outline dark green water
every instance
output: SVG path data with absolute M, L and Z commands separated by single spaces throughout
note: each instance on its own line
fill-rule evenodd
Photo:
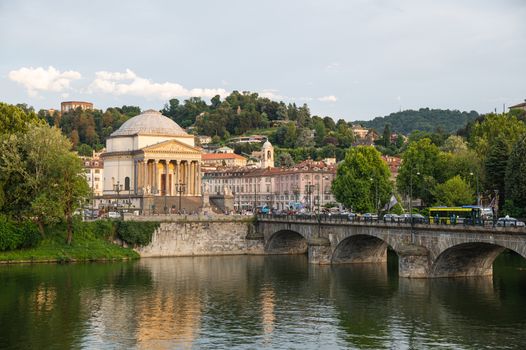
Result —
M 379 349 L 497 349 L 526 349 L 526 263 L 516 255 L 504 254 L 495 262 L 495 274 L 493 278 L 418 280 L 398 279 L 395 260 L 391 259 L 388 265 L 364 265 L 325 267 L 309 265 L 305 256 L 257 257 L 215 257 L 144 259 L 136 262 L 103 264 L 2 266 L 0 270 L 0 349 L 63 349 L 76 348 L 99 349 L 171 349 L 175 348 L 218 349 L 230 348 L 343 349 L 356 348 Z

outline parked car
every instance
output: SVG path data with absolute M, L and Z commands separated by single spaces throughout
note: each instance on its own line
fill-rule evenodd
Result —
M 366 213 L 361 216 L 364 221 L 376 221 L 378 219 L 378 215 L 373 213 Z
M 398 222 L 400 218 L 400 216 L 396 214 L 387 213 L 389 214 L 385 214 L 383 217 L 384 222 Z
M 120 213 L 114 211 L 110 211 L 109 213 L 108 211 L 108 218 L 113 219 L 119 219 L 121 217 Z
M 507 215 L 506 217 L 502 217 L 498 219 L 496 225 L 500 227 L 525 227 L 525 223 Z
M 402 222 L 407 222 L 405 223 L 411 222 L 411 217 L 413 218 L 413 222 L 416 223 L 425 223 L 425 218 L 423 215 L 414 213 L 415 214 L 411 214 L 407 213 L 399 216 L 399 221 Z

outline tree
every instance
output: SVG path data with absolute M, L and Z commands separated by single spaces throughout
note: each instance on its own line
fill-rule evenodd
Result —
M 499 207 L 501 207 L 505 200 L 505 180 L 508 158 L 509 158 L 510 150 L 507 141 L 502 137 L 498 137 L 493 143 L 485 160 L 486 185 L 490 190 L 499 190 Z
M 507 165 L 505 181 L 505 191 L 508 202 L 508 209 L 514 209 L 515 213 L 513 214 L 523 217 L 526 213 L 526 135 L 524 135 L 514 146 L 509 157 Z
M 453 177 L 445 182 L 441 184 L 437 184 L 433 190 L 436 202 L 435 205 L 453 206 L 458 206 L 463 205 L 472 204 L 474 200 L 473 190 L 467 182 L 462 179 L 459 175 Z
M 437 182 L 441 182 L 444 177 L 443 174 L 444 168 L 442 165 L 442 161 L 438 147 L 427 138 L 424 138 L 410 144 L 402 156 L 402 161 L 397 178 L 397 187 L 400 192 L 408 196 L 412 190 L 412 198 L 420 198 L 426 203 L 432 203 L 434 199 L 433 193 L 429 190 L 434 188 Z
M 526 125 L 514 115 L 502 114 L 498 115 L 494 114 L 489 114 L 484 117 L 482 121 L 475 122 L 470 129 L 469 142 L 472 148 L 482 157 L 484 157 L 489 154 L 490 150 L 498 138 L 505 141 L 509 150 L 515 144 L 522 134 L 526 133 Z
M 81 144 L 77 147 L 77 151 L 80 156 L 90 157 L 93 156 L 93 148 L 86 144 Z
M 385 147 L 389 147 L 391 144 L 391 129 L 389 124 L 385 124 L 383 132 L 383 138 L 382 136 L 383 146 Z
M 22 131 L 27 130 L 28 124 L 35 124 L 40 122 L 37 116 L 34 112 L 28 111 L 27 112 L 20 108 L 15 106 L 0 102 L 0 135 L 11 134 Z
M 337 175 L 332 185 L 332 191 L 335 195 L 336 199 L 347 207 L 360 212 L 371 212 L 375 210 L 376 205 L 375 200 L 379 199 L 379 208 L 382 208 L 389 199 L 392 192 L 392 184 L 390 180 L 390 173 L 386 163 L 382 160 L 379 152 L 373 147 L 358 146 L 349 149 L 346 154 L 344 159 L 337 168 Z
M 467 151 L 467 144 L 461 136 L 453 135 L 451 135 L 445 140 L 443 146 L 442 144 L 441 150 L 445 152 L 456 153 L 463 152 Z
M 294 161 L 290 153 L 286 152 L 281 152 L 278 157 L 278 161 L 277 166 L 282 167 L 291 167 L 294 165 Z
M 30 125 L 27 131 L 14 134 L 9 138 L 3 138 L 0 147 L 0 181 L 4 186 L 4 194 L 5 200 L 0 210 L 12 217 L 20 220 L 31 219 L 39 226 L 40 233 L 44 236 L 44 226 L 64 219 L 68 220 L 68 243 L 71 243 L 72 229 L 71 221 L 73 212 L 80 204 L 80 200 L 90 192 L 84 176 L 81 160 L 71 151 L 71 143 L 58 129 L 40 125 Z

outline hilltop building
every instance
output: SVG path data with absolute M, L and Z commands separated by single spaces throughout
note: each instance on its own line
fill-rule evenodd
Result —
M 80 108 L 83 110 L 89 110 L 93 109 L 93 103 L 89 102 L 79 101 L 63 101 L 65 102 L 61 102 L 61 113 L 63 113 Z
M 525 102 L 520 103 L 509 107 L 510 110 L 517 109 L 521 110 L 526 111 L 526 99 Z

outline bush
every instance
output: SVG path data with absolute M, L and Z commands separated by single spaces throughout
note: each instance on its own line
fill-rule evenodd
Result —
M 21 248 L 29 248 L 37 245 L 40 240 L 40 236 L 36 225 L 32 222 L 26 221 L 19 223 L 13 221 L 2 215 L 0 215 L 0 251 L 13 250 Z
M 150 243 L 154 232 L 159 226 L 161 224 L 158 222 L 145 222 L 123 221 L 117 221 L 117 235 L 120 239 L 129 244 L 133 246 L 144 246 Z
M 96 237 L 101 238 L 107 239 L 111 239 L 114 238 L 116 229 L 114 221 L 108 220 L 98 220 L 93 223 L 94 225 L 93 231 Z

